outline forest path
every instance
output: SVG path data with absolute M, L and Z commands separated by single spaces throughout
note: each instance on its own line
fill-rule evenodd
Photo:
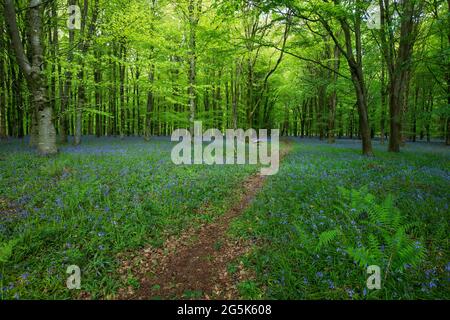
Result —
M 231 274 L 228 270 L 229 264 L 237 261 L 239 257 L 248 253 L 254 244 L 250 241 L 232 239 L 226 234 L 232 220 L 242 214 L 262 188 L 266 177 L 259 174 L 248 177 L 243 183 L 243 189 L 239 200 L 224 214 L 220 216 L 210 223 L 206 223 L 197 229 L 189 228 L 180 235 L 169 238 L 161 248 L 145 248 L 131 261 L 127 261 L 120 273 L 125 276 L 131 272 L 140 282 L 139 288 L 135 290 L 132 286 L 120 290 L 117 298 L 145 300 L 154 298 L 167 299 L 235 299 L 240 296 L 235 284 L 252 277 L 244 268 L 242 264 L 238 265 L 236 270 Z M 289 141 L 281 144 L 280 160 L 290 152 L 292 146 Z

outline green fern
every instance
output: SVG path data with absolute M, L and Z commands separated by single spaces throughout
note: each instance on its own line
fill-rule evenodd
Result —
M 368 238 L 368 248 L 371 254 L 374 264 L 381 264 L 383 253 L 380 248 L 381 248 L 380 242 L 379 241 L 375 235 L 369 233 Z
M 15 245 L 16 245 L 18 241 L 17 239 L 14 239 L 7 242 L 1 243 L 0 244 L 0 264 L 6 264 L 9 260 L 11 258 L 13 249 Z
M 385 271 L 385 277 L 392 272 L 403 272 L 406 266 L 417 266 L 425 259 L 426 253 L 424 248 L 410 235 L 410 231 L 414 228 L 413 224 L 406 223 L 406 219 L 399 209 L 395 207 L 393 197 L 389 194 L 382 203 L 377 202 L 376 197 L 369 193 L 366 186 L 358 190 L 350 190 L 339 188 L 342 200 L 338 207 L 345 222 L 341 223 L 341 228 L 323 232 L 320 236 L 316 247 L 316 251 L 330 247 L 333 241 L 339 241 L 343 243 L 349 256 L 361 266 L 365 268 L 369 265 L 378 265 Z
M 324 231 L 326 232 L 321 233 L 319 237 L 319 241 L 316 247 L 316 251 L 318 251 L 324 247 L 325 247 L 329 246 L 331 242 L 337 238 L 339 234 L 339 230 L 337 229 L 333 229 L 335 230 Z
M 369 250 L 369 249 L 363 247 L 359 248 L 350 247 L 345 251 L 360 265 L 358 266 L 364 267 L 372 264 L 373 258 Z

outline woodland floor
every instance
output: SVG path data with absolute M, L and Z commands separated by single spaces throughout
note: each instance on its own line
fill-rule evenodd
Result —
M 188 229 L 179 236 L 170 238 L 161 249 L 147 248 L 139 252 L 132 262 L 125 261 L 122 273 L 127 275 L 131 267 L 133 274 L 137 275 L 141 285 L 136 292 L 131 285 L 118 297 L 127 299 L 176 298 L 232 299 L 239 296 L 235 285 L 244 279 L 246 272 L 243 268 L 234 277 L 227 272 L 227 265 L 248 252 L 253 244 L 247 241 L 231 239 L 226 234 L 231 220 L 242 214 L 264 183 L 264 178 L 259 175 L 254 175 L 244 181 L 242 195 L 230 210 L 211 223 L 206 223 L 196 229 Z
M 255 276 L 244 268 L 242 263 L 238 265 L 239 272 L 229 273 L 227 269 L 229 265 L 249 252 L 254 244 L 251 240 L 235 239 L 231 238 L 227 234 L 231 221 L 242 214 L 249 206 L 257 193 L 261 191 L 266 177 L 256 173 L 243 181 L 243 188 L 239 197 L 229 210 L 211 223 L 206 223 L 197 228 L 192 228 L 185 231 L 179 236 L 170 238 L 162 248 L 157 249 L 149 247 L 135 254 L 132 263 L 128 260 L 124 261 L 120 273 L 126 276 L 131 272 L 140 280 L 139 289 L 135 290 L 132 286 L 120 291 L 119 299 L 184 299 L 188 298 L 203 299 L 239 299 L 238 284 Z M 281 151 L 281 159 L 287 154 L 291 147 L 289 141 Z
M 449 223 L 450 153 L 448 148 L 438 143 L 407 144 L 400 154 L 386 153 L 386 147 L 374 141 L 375 158 L 367 158 L 360 155 L 359 141 L 339 140 L 333 145 L 311 139 L 290 139 L 278 175 L 261 178 L 255 166 L 175 166 L 169 158 L 173 144 L 166 138 L 154 138 L 149 144 L 137 138 L 85 138 L 81 146 L 63 145 L 59 156 L 48 158 L 37 157 L 24 141 L 14 140 L 0 143 L 0 246 L 12 245 L 12 254 L 0 267 L 1 299 L 228 299 L 233 298 L 256 299 L 432 299 L 449 297 L 450 267 Z M 357 204 L 346 199 L 340 188 L 373 194 L 376 204 L 391 195 L 403 221 L 411 226 L 406 235 L 413 247 L 393 268 L 393 247 L 380 238 L 380 248 L 369 247 L 374 236 L 379 237 L 378 225 L 370 226 Z M 364 249 L 368 259 L 375 256 L 378 263 L 388 265 L 382 289 L 368 292 L 365 287 L 367 272 L 348 253 L 352 246 Z M 82 291 L 75 291 L 65 288 L 67 265 L 79 265 L 82 271 Z M 325 232 L 337 228 L 346 236 L 322 245 Z M 415 248 L 422 249 L 424 256 L 415 262 Z

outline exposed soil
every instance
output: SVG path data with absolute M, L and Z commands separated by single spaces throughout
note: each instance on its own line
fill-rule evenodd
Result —
M 169 238 L 162 248 L 146 248 L 134 255 L 133 259 L 124 261 L 120 271 L 125 281 L 130 273 L 141 282 L 136 290 L 132 285 L 119 290 L 118 299 L 150 299 L 154 298 L 169 299 L 235 299 L 239 297 L 236 285 L 243 280 L 253 278 L 253 275 L 240 264 L 231 274 L 227 270 L 229 263 L 238 261 L 238 258 L 249 252 L 254 244 L 250 241 L 230 239 L 226 234 L 231 221 L 242 213 L 250 204 L 252 200 L 262 187 L 266 177 L 258 174 L 250 177 L 243 183 L 243 191 L 238 201 L 227 212 L 210 223 L 206 223 L 199 228 L 186 230 L 180 235 Z M 289 152 L 290 144 L 281 150 L 281 158 Z

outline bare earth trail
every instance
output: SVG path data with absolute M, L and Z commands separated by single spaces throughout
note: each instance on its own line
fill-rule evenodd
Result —
M 229 263 L 234 262 L 251 250 L 253 243 L 247 241 L 231 239 L 227 235 L 227 231 L 232 220 L 243 213 L 263 186 L 266 177 L 256 174 L 246 179 L 243 183 L 243 189 L 239 200 L 224 214 L 216 218 L 212 223 L 207 223 L 196 229 L 191 228 L 185 231 L 180 235 L 169 238 L 161 248 L 146 248 L 137 253 L 131 261 L 125 261 L 120 271 L 125 280 L 130 273 L 139 280 L 140 284 L 136 290 L 131 286 L 120 290 L 117 299 L 140 299 L 145 300 L 154 298 L 167 299 L 187 299 L 191 298 L 200 299 L 238 299 L 239 295 L 236 286 L 239 282 L 252 277 L 241 265 L 231 275 L 227 269 Z M 280 160 L 292 149 L 290 143 L 283 143 L 280 152 Z

